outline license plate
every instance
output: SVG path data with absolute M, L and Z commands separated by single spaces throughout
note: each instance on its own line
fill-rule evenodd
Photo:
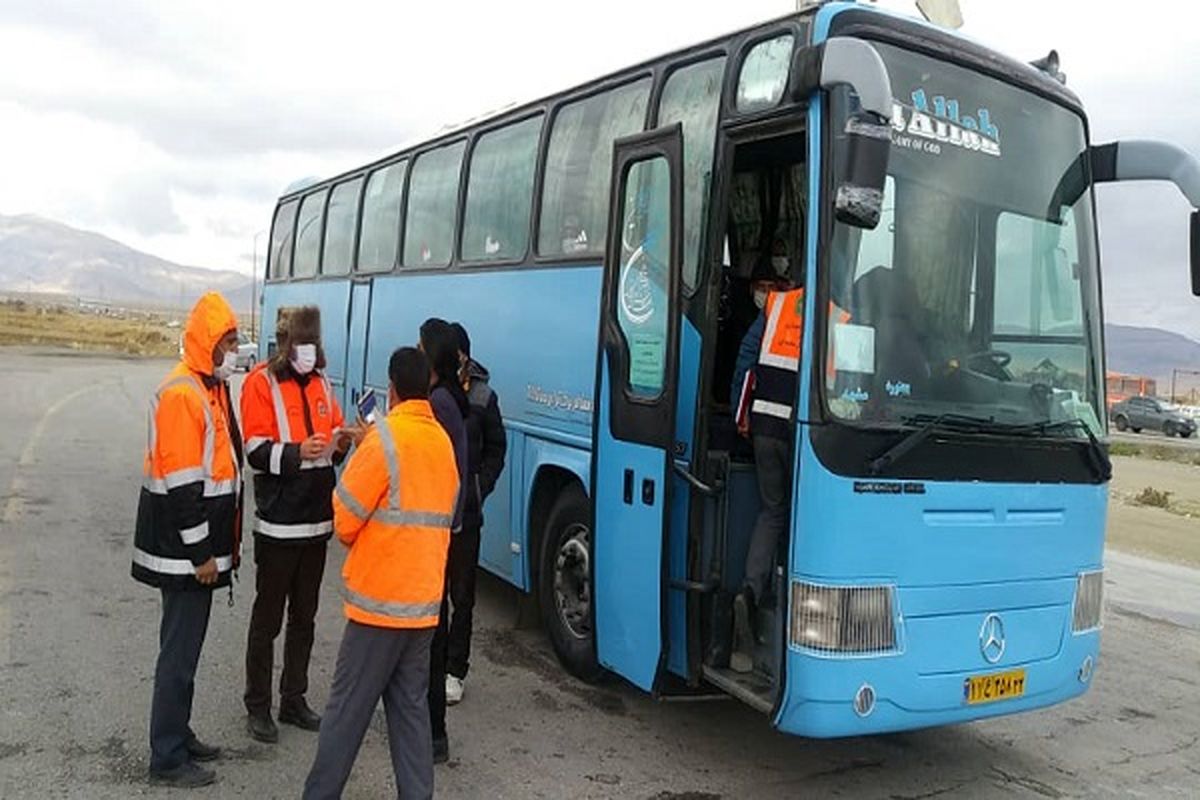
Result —
M 963 689 L 965 703 L 974 705 L 1021 697 L 1025 690 L 1026 670 L 1020 669 L 986 675 L 965 678 Z

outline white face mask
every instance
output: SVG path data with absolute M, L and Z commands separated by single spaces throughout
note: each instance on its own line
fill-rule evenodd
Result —
M 785 256 L 773 256 L 771 260 L 772 266 L 775 271 L 781 273 L 787 271 L 790 267 L 790 259 Z
M 215 365 L 213 375 L 216 379 L 224 381 L 232 377 L 236 368 L 236 353 L 232 350 L 224 352 L 222 363 Z
M 756 289 L 754 293 L 754 302 L 756 307 L 760 310 L 764 308 L 769 292 L 765 289 Z
M 300 375 L 306 375 L 312 372 L 315 367 L 317 360 L 317 351 L 316 344 L 299 344 L 294 347 L 292 357 L 290 361 L 292 368 Z

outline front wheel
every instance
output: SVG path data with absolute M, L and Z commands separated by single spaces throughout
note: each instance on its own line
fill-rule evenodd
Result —
M 569 485 L 560 495 L 549 513 L 543 537 L 540 562 L 539 603 L 544 624 L 553 647 L 560 661 L 570 673 L 589 683 L 599 682 L 606 674 L 598 660 L 592 621 L 591 526 L 589 501 L 580 485 Z
M 1181 439 L 1186 439 L 1190 438 L 1193 434 L 1193 430 L 1182 430 L 1178 432 Z

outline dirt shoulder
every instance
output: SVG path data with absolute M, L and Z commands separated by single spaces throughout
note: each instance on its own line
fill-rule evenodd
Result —
M 1119 550 L 1162 560 L 1200 567 L 1200 466 L 1168 461 L 1116 456 L 1113 460 L 1114 474 L 1111 486 L 1107 540 L 1109 545 Z
M 136 312 L 87 312 L 64 306 L 40 306 L 17 301 L 0 302 L 0 345 L 29 345 L 63 347 L 75 350 L 150 356 L 171 356 L 178 353 L 179 329 L 168 327 L 164 318 Z

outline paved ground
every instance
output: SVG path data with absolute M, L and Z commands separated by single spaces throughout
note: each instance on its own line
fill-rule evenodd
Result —
M 451 798 L 620 798 L 927 797 L 1195 797 L 1200 786 L 1200 633 L 1196 624 L 1198 575 L 1112 556 L 1103 658 L 1093 691 L 1079 701 L 1047 711 L 984 723 L 868 739 L 814 742 L 774 734 L 762 717 L 733 701 L 659 703 L 619 684 L 595 689 L 564 676 L 537 631 L 515 629 L 515 597 L 496 582 L 484 582 L 474 667 L 464 704 L 451 710 L 452 761 L 437 772 L 439 796 Z M 32 354 L 0 349 L 0 672 L 0 798 L 169 796 L 146 786 L 146 722 L 158 617 L 158 598 L 127 575 L 147 395 L 167 367 L 164 363 Z M 199 674 L 195 725 L 204 736 L 227 747 L 219 786 L 200 797 L 296 797 L 313 753 L 313 736 L 285 727 L 279 746 L 256 745 L 243 732 L 240 700 L 242 655 L 252 580 L 246 569 L 232 609 L 219 593 Z M 341 625 L 334 593 L 337 559 L 331 559 L 314 656 L 311 699 L 318 708 L 325 700 Z M 393 797 L 384 739 L 378 726 L 369 733 L 346 797 Z

